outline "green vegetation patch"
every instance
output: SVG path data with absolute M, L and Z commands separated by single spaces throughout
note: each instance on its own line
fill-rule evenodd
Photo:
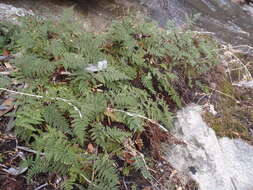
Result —
M 114 22 L 107 32 L 100 34 L 95 34 L 84 31 L 79 24 L 66 14 L 57 22 L 31 17 L 25 18 L 19 30 L 13 37 L 15 44 L 15 50 L 23 53 L 12 64 L 15 70 L 8 80 L 15 80 L 15 84 L 10 84 L 9 88 L 26 94 L 16 94 L 16 104 L 18 108 L 15 121 L 15 132 L 18 137 L 19 143 L 36 151 L 37 154 L 29 153 L 22 165 L 28 167 L 26 174 L 27 184 L 54 184 L 55 188 L 74 189 L 98 189 L 109 190 L 118 189 L 124 185 L 124 179 L 136 179 L 142 178 L 148 184 L 157 183 L 154 179 L 155 174 L 151 168 L 155 166 L 152 159 L 161 160 L 160 143 L 168 141 L 167 131 L 172 125 L 173 111 L 194 100 L 193 92 L 202 92 L 203 87 L 200 78 L 204 74 L 218 62 L 217 45 L 210 37 L 186 30 L 182 31 L 171 27 L 167 30 L 160 29 L 154 24 L 127 18 L 121 21 Z M 55 183 L 56 178 L 61 182 Z M 6 77 L 0 80 L 7 81 Z
M 217 116 L 207 112 L 204 116 L 207 122 L 215 131 L 218 136 L 224 137 L 224 136 L 232 138 L 240 138 L 245 140 L 252 144 L 253 142 L 252 134 L 251 134 L 253 119 L 253 109 L 252 100 L 253 94 L 250 88 L 237 87 L 233 86 L 227 78 L 221 77 L 223 79 L 217 83 L 219 91 L 223 93 L 215 100 L 211 100 L 211 102 L 215 103 L 215 108 L 218 112 Z
M 1 22 L 0 25 L 0 54 L 1 56 L 4 52 L 4 50 L 6 50 L 12 47 L 13 47 L 12 41 L 14 33 L 17 32 L 18 28 L 18 26 L 11 24 L 13 23 Z

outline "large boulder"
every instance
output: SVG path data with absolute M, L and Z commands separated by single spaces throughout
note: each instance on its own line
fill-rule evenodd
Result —
M 253 190 L 253 147 L 242 140 L 238 139 L 218 138 L 215 133 L 203 120 L 201 116 L 201 109 L 199 106 L 191 105 L 177 113 L 177 120 L 175 124 L 175 131 L 174 129 L 175 136 L 186 143 L 186 145 L 167 145 L 166 150 L 166 158 L 178 171 L 178 172 L 191 177 L 199 183 L 200 190 Z

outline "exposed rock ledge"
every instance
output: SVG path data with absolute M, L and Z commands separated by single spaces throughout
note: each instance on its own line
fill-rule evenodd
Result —
M 0 21 L 7 21 L 17 23 L 17 18 L 21 16 L 31 15 L 35 15 L 34 14 L 31 10 L 27 10 L 23 8 L 17 8 L 11 5 L 6 4 L 2 3 L 0 3 Z
M 178 171 L 186 176 L 188 175 L 198 182 L 201 190 L 253 190 L 253 147 L 240 139 L 217 138 L 213 129 L 209 128 L 206 123 L 202 120 L 201 113 L 201 108 L 198 106 L 192 105 L 178 112 L 177 117 L 177 121 L 175 125 L 175 136 L 184 141 L 188 145 L 175 145 L 166 147 L 166 158 Z

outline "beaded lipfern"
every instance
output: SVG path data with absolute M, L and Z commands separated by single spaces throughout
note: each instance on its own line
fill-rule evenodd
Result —
M 37 154 L 30 156 L 25 163 L 29 168 L 27 174 L 28 183 L 42 176 L 57 176 L 61 179 L 60 188 L 69 189 L 83 189 L 106 190 L 119 189 L 122 181 L 120 175 L 126 175 L 122 171 L 129 170 L 128 175 L 138 175 L 151 182 L 153 178 L 144 156 L 150 156 L 149 149 L 145 147 L 147 140 L 145 133 L 148 122 L 159 123 L 168 129 L 172 126 L 170 110 L 183 106 L 184 102 L 181 96 L 180 86 L 175 85 L 183 81 L 187 88 L 191 87 L 198 75 L 210 68 L 216 59 L 215 51 L 210 51 L 216 44 L 202 36 L 198 37 L 192 32 L 181 33 L 176 30 L 162 31 L 155 24 L 146 22 L 135 23 L 131 17 L 119 22 L 114 22 L 108 32 L 98 35 L 87 32 L 75 21 L 71 20 L 71 9 L 64 13 L 62 20 L 52 21 L 31 17 L 24 19 L 19 32 L 15 35 L 17 47 L 23 54 L 13 61 L 15 70 L 11 77 L 0 77 L 0 87 L 8 87 L 14 77 L 16 83 L 25 83 L 23 91 L 25 96 L 17 95 L 18 108 L 15 121 L 15 132 L 24 145 L 33 148 Z M 100 61 L 106 61 L 107 65 L 102 69 L 92 72 L 86 67 L 95 67 Z

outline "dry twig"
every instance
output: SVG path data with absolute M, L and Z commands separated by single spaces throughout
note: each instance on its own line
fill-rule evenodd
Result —
M 39 95 L 37 95 L 26 93 L 15 91 L 4 88 L 0 88 L 0 90 L 5 91 L 10 93 L 15 94 L 26 96 L 33 97 L 41 99 L 44 99 L 49 98 L 47 99 L 62 101 L 73 107 L 75 110 L 76 111 L 77 111 L 81 119 L 83 118 L 81 111 L 72 103 L 70 102 L 74 102 L 73 101 L 58 97 L 47 97 Z
M 129 112 L 117 109 L 108 108 L 107 107 L 108 111 L 115 112 L 119 112 L 124 113 L 129 116 L 134 117 L 141 118 L 146 120 L 154 124 L 164 131 L 168 133 L 169 132 L 165 127 L 160 124 L 156 122 L 151 119 L 139 114 Z

